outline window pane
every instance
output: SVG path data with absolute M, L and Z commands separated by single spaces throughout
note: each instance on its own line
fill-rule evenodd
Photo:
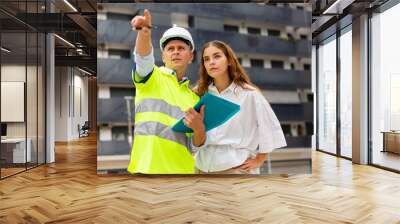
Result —
M 336 42 L 334 36 L 331 41 L 325 44 L 321 45 L 318 50 L 318 63 L 319 67 L 318 74 L 318 106 L 319 110 L 318 115 L 318 137 L 319 149 L 336 154 Z
M 109 51 L 108 49 L 108 54 L 109 58 L 118 59 L 124 58 L 129 59 L 130 57 L 130 50 L 124 50 L 110 49 Z
M 291 136 L 291 128 L 290 124 L 281 124 L 282 129 L 285 136 Z
M 28 140 L 28 145 L 26 139 L 25 99 L 27 66 L 26 65 L 26 32 L 10 32 L 1 34 L 1 47 L 8 50 L 1 50 L 1 83 L 0 87 L 1 91 L 1 104 L 0 108 L 1 112 L 1 123 L 6 125 L 7 132 L 2 138 L 0 147 L 1 153 L 1 176 L 2 178 L 25 170 L 25 165 L 26 161 L 30 162 L 31 157 L 30 150 L 31 141 Z
M 121 88 L 111 87 L 110 89 L 110 93 L 111 97 L 117 97 L 134 96 L 135 94 L 135 89 L 133 88 Z
M 400 50 L 399 38 L 400 40 L 400 30 L 393 28 L 398 26 L 398 21 L 400 21 L 400 4 L 398 4 L 380 14 L 376 14 L 371 20 L 372 35 L 371 39 L 372 43 L 371 56 L 372 61 L 371 88 L 371 117 L 372 123 L 371 127 L 372 139 L 372 163 L 398 170 L 400 170 L 400 155 L 395 153 L 400 153 L 400 113 L 399 109 L 400 83 L 400 64 L 398 60 L 398 53 Z
M 28 153 L 29 158 L 27 164 L 28 168 L 33 167 L 37 165 L 37 160 L 38 156 L 37 151 L 37 133 L 38 129 L 37 122 L 37 108 L 37 96 L 38 90 L 37 85 L 38 77 L 37 79 L 38 71 L 38 66 L 37 68 L 38 59 L 37 55 L 38 51 L 37 46 L 38 36 L 36 32 L 28 32 L 27 35 L 27 46 L 28 50 L 27 73 L 26 90 L 27 88 L 26 101 L 27 105 L 26 109 L 27 113 L 27 129 L 28 151 L 30 148 L 30 153 Z
M 248 27 L 248 33 L 250 34 L 254 34 L 258 35 L 261 34 L 261 29 L 260 28 Z
M 194 28 L 194 23 L 195 25 L 194 20 L 194 16 L 189 15 L 188 18 L 188 23 L 190 28 Z
M 264 67 L 264 61 L 260 59 L 250 59 L 251 68 L 252 67 Z
M 280 31 L 278 30 L 268 29 L 268 35 L 273 36 L 279 37 L 280 35 Z
M 114 20 L 130 21 L 132 19 L 132 15 L 117 13 L 113 13 L 109 12 L 108 14 L 107 12 L 107 19 Z
M 120 127 L 112 127 L 112 140 L 115 141 L 127 141 L 128 139 L 128 135 L 129 135 L 128 131 L 128 127 L 126 126 L 122 126 Z M 132 126 L 132 133 L 134 132 L 134 128 Z
M 341 151 L 341 155 L 351 158 L 352 156 L 352 34 L 351 30 L 342 35 L 340 38 L 340 69 L 341 67 L 340 76 L 340 109 L 341 131 L 341 145 L 340 149 Z
M 284 67 L 284 62 L 282 61 L 271 60 L 271 67 L 274 68 L 279 68 L 283 69 Z
M 239 32 L 239 27 L 238 26 L 230 25 L 224 25 L 224 31 L 237 32 Z

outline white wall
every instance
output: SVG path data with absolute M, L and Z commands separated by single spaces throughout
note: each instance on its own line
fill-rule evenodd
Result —
M 25 82 L 9 82 L 1 81 L 1 122 L 24 122 L 25 118 L 24 118 L 25 86 Z
M 25 66 L 19 65 L 2 65 L 1 68 L 1 81 L 18 81 L 25 82 L 25 74 L 26 76 Z M 9 122 L 11 123 L 7 123 L 7 136 L 10 137 L 24 137 L 25 135 L 25 123 L 23 122 Z M 5 108 L 1 108 L 1 110 L 7 109 Z
M 68 67 L 56 67 L 55 70 L 55 141 L 68 141 L 67 134 L 67 120 L 69 115 L 68 110 L 68 102 L 69 98 L 68 93 L 69 78 L 68 73 Z
M 2 65 L 1 68 L 1 81 L 21 81 L 25 82 L 25 77 L 26 73 L 25 68 L 26 70 L 25 64 L 24 66 L 20 65 Z
M 87 76 L 83 77 L 81 72 L 75 69 L 74 72 L 74 90 L 72 94 L 74 94 L 75 95 L 71 97 L 74 99 L 74 106 L 72 115 L 73 117 L 71 126 L 72 128 L 70 133 L 71 137 L 72 138 L 78 138 L 79 133 L 78 132 L 78 123 L 81 127 L 83 125 L 85 121 L 88 121 L 88 80 Z
M 79 137 L 78 128 L 78 123 L 81 127 L 88 118 L 88 78 L 85 76 L 77 69 L 69 67 L 56 67 L 56 82 L 55 105 L 55 112 L 56 126 L 55 141 L 68 141 L 76 139 Z
M 25 65 L 1 65 L 1 81 L 8 82 L 26 82 L 25 77 L 26 79 L 26 68 L 30 75 L 34 70 L 36 74 L 36 67 L 31 66 L 25 67 Z M 7 137 L 25 137 L 25 130 L 26 122 L 7 122 Z M 29 104 L 35 102 L 34 106 L 36 109 L 36 89 L 31 88 L 27 88 L 27 98 L 28 96 L 27 103 Z M 36 123 L 36 113 L 28 113 L 27 116 L 28 121 L 30 122 L 34 120 Z M 28 124 L 28 136 L 33 130 L 36 130 L 36 125 Z M 36 85 L 36 81 L 29 80 L 30 85 Z M 7 108 L 1 108 L 1 110 L 7 110 Z M 34 105 L 27 105 L 32 107 Z M 29 92 L 33 90 L 35 92 Z M 32 112 L 29 109 L 28 112 Z

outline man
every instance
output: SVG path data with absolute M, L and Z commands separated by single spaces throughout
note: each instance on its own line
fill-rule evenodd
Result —
M 164 67 L 159 67 L 154 64 L 154 58 L 151 40 L 151 13 L 146 9 L 143 16 L 136 16 L 131 22 L 132 27 L 137 31 L 137 35 L 134 54 L 136 67 L 132 74 L 136 89 L 135 106 L 135 131 L 130 163 L 127 170 L 131 173 L 160 174 L 194 174 L 194 160 L 189 150 L 189 137 L 183 133 L 173 132 L 172 127 L 178 120 L 184 116 L 184 112 L 195 105 L 200 98 L 189 89 L 189 81 L 185 76 L 186 71 L 193 58 L 194 45 L 192 37 L 186 29 L 174 26 L 166 31 L 160 40 L 160 48 L 162 52 L 162 59 L 165 65 Z M 205 139 L 204 130 L 200 130 L 193 133 L 201 139 Z

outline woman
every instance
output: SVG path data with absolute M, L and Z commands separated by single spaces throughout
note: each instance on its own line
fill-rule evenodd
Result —
M 226 44 L 220 41 L 212 41 L 205 44 L 202 50 L 200 70 L 200 77 L 195 91 L 199 96 L 203 96 L 207 92 L 215 95 L 240 105 L 240 111 L 224 124 L 205 133 L 204 123 L 203 125 L 204 105 L 199 113 L 192 108 L 187 111 L 184 121 L 186 125 L 194 130 L 193 141 L 196 151 L 195 157 L 196 161 L 196 167 L 200 173 L 241 174 L 259 174 L 259 169 L 267 158 L 269 152 L 277 148 L 286 146 L 286 142 L 279 122 L 274 113 L 271 107 L 259 90 L 250 80 L 243 68 L 239 63 L 232 49 Z

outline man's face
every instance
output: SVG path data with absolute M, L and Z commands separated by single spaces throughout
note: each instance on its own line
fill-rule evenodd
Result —
M 186 69 L 188 65 L 192 62 L 193 58 L 193 54 L 190 48 L 184 41 L 180 40 L 170 40 L 164 48 L 162 55 L 162 59 L 166 67 L 170 68 L 177 71 L 181 70 Z

